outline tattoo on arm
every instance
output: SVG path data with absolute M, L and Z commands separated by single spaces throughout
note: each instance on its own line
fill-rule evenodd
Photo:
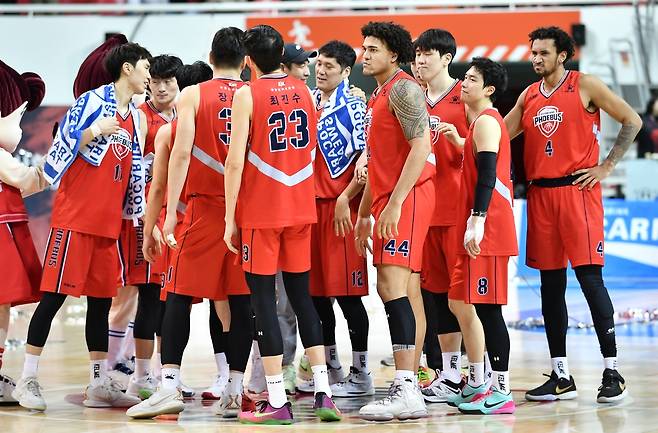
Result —
M 401 79 L 396 82 L 392 87 L 389 98 L 390 104 L 401 126 L 407 140 L 411 140 L 422 136 L 429 124 L 428 114 L 426 108 L 425 97 L 423 92 L 419 85 L 409 80 Z
M 640 128 L 639 128 L 632 124 L 623 124 L 615 142 L 606 159 L 609 162 L 615 165 L 621 160 L 628 149 L 633 142 Z

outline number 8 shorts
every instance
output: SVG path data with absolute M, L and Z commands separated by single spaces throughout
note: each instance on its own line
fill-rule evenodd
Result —
M 397 226 L 398 235 L 390 239 L 379 239 L 376 234 L 377 223 L 381 214 L 388 202 L 390 196 L 384 196 L 372 205 L 375 221 L 375 232 L 373 236 L 373 265 L 386 264 L 397 265 L 409 268 L 413 272 L 420 272 L 422 265 L 423 247 L 433 213 L 435 197 L 433 181 L 426 181 L 420 185 L 413 187 L 402 205 L 400 218 Z
M 507 304 L 508 272 L 509 256 L 478 256 L 475 260 L 466 255 L 459 254 L 457 258 L 455 268 L 452 274 L 451 283 L 448 295 L 449 299 L 460 300 L 468 304 L 492 304 L 503 305 Z

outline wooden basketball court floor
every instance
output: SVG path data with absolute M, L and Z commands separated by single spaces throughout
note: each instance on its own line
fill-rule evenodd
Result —
M 595 335 L 569 334 L 568 345 L 571 371 L 575 378 L 579 393 L 577 400 L 554 403 L 533 403 L 523 400 L 524 391 L 544 381 L 542 374 L 550 372 L 544 333 L 511 330 L 511 378 L 517 410 L 514 415 L 481 416 L 463 415 L 444 404 L 428 405 L 430 417 L 412 422 L 376 423 L 362 421 L 357 417 L 358 409 L 369 399 L 336 399 L 345 416 L 340 423 L 322 423 L 313 418 L 311 408 L 313 399 L 308 396 L 293 399 L 293 408 L 296 421 L 293 426 L 248 426 L 214 416 L 208 403 L 197 398 L 188 402 L 178 421 L 130 420 L 121 409 L 90 409 L 82 406 L 82 393 L 88 381 L 88 364 L 84 336 L 84 311 L 82 301 L 69 299 L 53 324 L 48 344 L 40 364 L 40 380 L 48 406 L 46 413 L 31 412 L 15 406 L 0 407 L 0 433 L 72 433 L 93 431 L 99 433 L 122 432 L 146 433 L 165 432 L 244 432 L 263 433 L 287 430 L 318 432 L 365 431 L 375 433 L 425 433 L 443 432 L 447 433 L 578 432 L 594 433 L 637 432 L 658 432 L 658 346 L 656 337 L 623 335 L 618 338 L 620 369 L 627 381 L 630 396 L 619 404 L 603 405 L 594 402 L 602 371 L 602 363 Z M 209 385 L 215 374 L 214 360 L 207 328 L 207 304 L 194 306 L 191 337 L 183 362 L 182 378 L 185 383 L 199 390 Z M 378 398 L 385 393 L 394 368 L 382 366 L 379 361 L 389 354 L 390 342 L 384 312 L 373 303 L 367 303 L 371 319 L 369 344 L 371 369 L 375 377 Z M 3 372 L 17 379 L 22 365 L 23 347 L 20 340 L 25 338 L 29 315 L 24 313 L 14 317 L 9 337 L 13 343 L 5 354 Z M 350 365 L 349 341 L 342 316 L 338 313 L 337 341 L 344 369 Z M 298 345 L 298 358 L 302 348 Z

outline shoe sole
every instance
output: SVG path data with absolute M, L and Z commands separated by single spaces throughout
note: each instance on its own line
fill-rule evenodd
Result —
M 445 398 L 435 397 L 431 397 L 423 395 L 424 400 L 429 403 L 448 403 L 448 400 Z
M 130 417 L 134 419 L 142 419 L 151 418 L 155 417 L 159 415 L 173 415 L 181 413 L 184 409 L 184 405 L 175 404 L 177 405 L 173 405 L 159 409 L 152 408 L 151 411 L 144 411 L 140 413 L 135 413 L 131 414 L 127 412 L 126 414 Z
M 201 395 L 202 399 L 205 400 L 218 400 L 222 397 L 221 396 L 217 396 L 211 392 L 203 392 Z
M 467 415 L 491 415 L 508 414 L 512 414 L 516 411 L 515 410 L 514 408 L 510 410 L 504 410 L 504 409 L 499 411 L 485 412 L 481 410 L 464 410 L 460 408 L 459 411 L 464 414 Z
M 529 401 L 550 401 L 567 400 L 571 400 L 577 398 L 578 394 L 576 390 L 573 391 L 565 392 L 561 394 L 550 394 L 534 396 L 526 393 L 524 398 Z
M 315 409 L 315 415 L 319 417 L 321 421 L 327 422 L 340 421 L 341 417 L 335 410 L 326 408 L 317 408 L 319 409 Z
M 628 392 L 626 388 L 622 393 L 616 396 L 612 397 L 598 397 L 597 400 L 598 403 L 614 403 L 623 400 L 628 394 Z
M 122 404 L 114 403 L 110 403 L 106 401 L 98 400 L 93 400 L 85 399 L 83 402 L 83 406 L 91 408 L 108 408 L 112 407 L 119 408 L 129 408 L 136 405 L 142 401 L 133 402 Z
M 254 421 L 242 419 L 238 419 L 241 424 L 256 425 L 288 425 L 292 424 L 292 420 L 281 420 L 271 419 L 260 421 Z
M 391 421 L 397 419 L 401 421 L 424 418 L 428 416 L 428 412 L 425 410 L 408 413 L 402 413 L 396 416 L 396 415 L 388 413 L 389 414 L 359 414 L 359 418 L 369 421 L 373 421 L 384 422 Z
M 220 413 L 216 413 L 216 415 L 220 416 L 223 418 L 228 419 L 233 418 L 237 418 L 241 410 L 242 409 L 225 409 Z
M 41 406 L 41 405 L 38 406 L 34 405 L 30 405 L 22 403 L 21 403 L 19 399 L 18 403 L 20 406 L 26 409 L 31 410 L 42 412 L 43 412 L 46 410 L 46 406 L 45 405 Z

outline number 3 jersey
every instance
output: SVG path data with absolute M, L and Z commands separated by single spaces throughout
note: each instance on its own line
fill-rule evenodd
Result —
M 550 92 L 545 91 L 543 79 L 529 87 L 525 96 L 522 123 L 524 138 L 524 162 L 527 179 L 532 180 L 546 178 L 557 178 L 567 176 L 579 169 L 592 167 L 598 164 L 599 155 L 600 111 L 590 112 L 585 109 L 580 96 L 579 85 L 582 74 L 575 71 L 567 71 L 558 85 Z
M 238 203 L 238 225 L 243 228 L 277 228 L 317 222 L 313 168 L 317 137 L 317 123 L 314 102 L 304 81 L 282 74 L 265 75 L 250 83 L 253 105 L 249 142 Z

